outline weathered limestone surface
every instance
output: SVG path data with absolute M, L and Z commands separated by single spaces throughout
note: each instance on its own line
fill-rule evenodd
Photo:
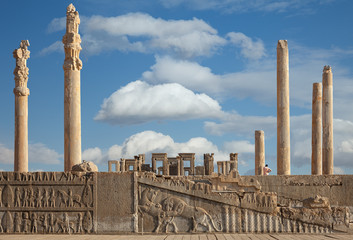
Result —
M 325 66 L 323 70 L 322 80 L 323 90 L 322 113 L 323 138 L 322 154 L 323 174 L 333 174 L 333 90 L 332 71 L 330 66 Z
M 102 233 L 119 232 L 135 232 L 137 205 L 136 198 L 138 197 L 135 173 L 127 172 L 123 173 L 98 173 L 98 179 L 97 183 L 99 187 L 98 190 L 98 200 L 97 204 L 99 215 L 98 213 L 97 224 L 98 232 Z
M 14 154 L 14 171 L 19 172 L 28 172 L 28 96 L 30 92 L 27 85 L 29 70 L 26 64 L 27 60 L 30 56 L 30 52 L 28 49 L 29 44 L 28 40 L 22 40 L 20 44 L 20 48 L 14 50 L 13 56 L 16 60 L 16 66 L 14 71 L 15 87 L 13 91 L 15 96 L 15 131 Z
M 263 169 L 265 166 L 265 150 L 264 135 L 264 131 L 260 130 L 256 130 L 255 133 L 255 175 L 263 175 Z
M 286 40 L 279 40 L 277 47 L 277 175 L 290 175 L 290 116 L 289 93 L 289 63 L 288 48 L 288 44 Z
M 314 83 L 313 86 L 312 110 L 312 154 L 311 158 L 312 162 L 312 166 L 311 169 L 312 175 L 321 175 L 322 173 L 322 84 L 320 83 Z
M 64 101 L 64 160 L 65 164 L 64 169 L 66 171 L 70 171 L 73 165 L 81 163 L 81 108 L 80 85 L 80 71 L 82 68 L 82 62 L 79 58 L 79 54 L 81 50 L 81 41 L 80 36 L 78 33 L 78 27 L 80 23 L 79 15 L 74 6 L 71 3 L 67 8 L 66 33 L 63 37 L 63 41 L 65 52 L 65 58 L 63 67 L 64 71 L 65 86 Z

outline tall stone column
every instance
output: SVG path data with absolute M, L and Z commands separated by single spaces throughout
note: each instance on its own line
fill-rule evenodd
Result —
M 79 54 L 81 49 L 80 43 L 81 43 L 80 35 L 78 33 L 78 27 L 80 23 L 79 15 L 74 6 L 71 3 L 67 8 L 66 34 L 64 35 L 63 39 L 65 54 L 65 58 L 63 67 L 64 71 L 65 84 L 64 103 L 64 143 L 65 147 L 64 151 L 65 171 L 70 171 L 73 165 L 81 163 L 81 113 L 80 80 L 80 71 L 82 68 L 82 63 L 79 58 Z
M 14 72 L 15 87 L 13 91 L 15 96 L 15 131 L 14 154 L 14 171 L 19 172 L 28 172 L 28 96 L 30 92 L 27 85 L 29 70 L 26 64 L 27 60 L 30 56 L 30 51 L 27 49 L 29 45 L 29 40 L 22 40 L 20 44 L 20 48 L 14 50 L 13 55 L 16 60 L 16 66 Z
M 312 175 L 322 175 L 322 84 L 320 83 L 314 83 L 313 86 L 312 110 L 312 158 L 311 156 L 312 164 L 312 170 L 311 168 Z
M 324 66 L 322 80 L 323 90 L 322 113 L 323 135 L 322 159 L 323 169 L 323 174 L 333 174 L 333 82 L 332 71 L 330 66 Z
M 277 175 L 290 175 L 290 116 L 289 93 L 289 65 L 288 48 L 288 44 L 286 40 L 279 40 L 277 47 Z
M 255 133 L 255 175 L 263 175 L 263 169 L 265 166 L 265 152 L 264 135 L 264 131 L 260 130 L 256 130 Z

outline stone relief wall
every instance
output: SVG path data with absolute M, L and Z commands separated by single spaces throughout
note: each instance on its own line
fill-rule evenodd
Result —
M 319 196 L 314 196 L 304 199 L 297 198 L 296 206 L 290 205 L 283 205 L 276 192 L 265 192 L 256 178 L 216 178 L 208 176 L 170 177 L 157 176 L 152 173 L 127 172 L 123 173 L 82 173 L 44 172 L 26 173 L 0 172 L 0 233 L 59 234 L 128 233 L 176 233 L 197 232 L 272 233 L 290 232 L 295 233 L 328 233 L 335 230 L 346 231 L 351 223 L 349 207 L 332 205 L 330 198 Z M 346 180 L 342 178 L 342 186 L 336 181 L 331 182 L 337 187 L 343 187 Z M 309 186 L 293 186 L 299 189 Z
M 347 230 L 349 226 L 349 212 L 347 207 L 331 207 L 327 199 L 318 196 L 301 202 L 301 206 L 297 208 L 282 206 L 277 201 L 277 194 L 272 192 L 261 192 L 258 187 L 259 183 L 242 179 L 232 180 L 227 184 L 222 184 L 222 190 L 218 190 L 205 179 L 199 178 L 195 180 L 175 177 L 170 178 L 156 177 L 152 174 L 145 173 L 138 176 L 139 191 L 138 210 L 139 221 L 138 232 L 145 232 L 165 233 L 172 232 L 247 232 L 268 233 L 272 232 L 309 233 L 328 233 L 335 229 Z M 217 180 L 218 184 L 223 181 Z
M 0 172 L 0 232 L 11 233 L 96 233 L 95 221 L 96 215 L 96 175 L 83 173 L 43 172 L 22 173 L 6 172 Z

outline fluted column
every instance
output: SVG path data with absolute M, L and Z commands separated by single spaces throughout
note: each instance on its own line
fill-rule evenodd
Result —
M 333 174 L 333 82 L 332 71 L 330 66 L 325 66 L 323 70 L 322 82 L 323 88 L 322 114 L 323 134 L 322 158 L 323 170 L 323 174 Z
M 289 93 L 289 66 L 288 45 L 286 40 L 279 40 L 277 47 L 277 175 L 290 175 L 290 116 Z
M 30 45 L 28 40 L 22 40 L 20 44 L 20 48 L 14 50 L 13 55 L 16 60 L 16 66 L 14 71 L 15 87 L 13 91 L 15 96 L 15 131 L 14 154 L 14 171 L 19 172 L 28 172 L 28 96 L 30 92 L 27 85 L 29 70 L 26 64 L 27 60 L 30 56 L 30 51 L 26 48 Z
M 66 34 L 64 35 L 63 40 L 65 52 L 65 58 L 63 67 L 64 71 L 65 84 L 64 103 L 64 143 L 65 147 L 64 151 L 65 171 L 70 171 L 73 165 L 81 163 L 81 113 L 80 80 L 80 71 L 82 68 L 82 63 L 78 56 L 81 50 L 80 42 L 81 43 L 80 35 L 78 33 L 78 27 L 80 23 L 79 15 L 74 6 L 71 3 L 67 8 Z
M 313 86 L 312 110 L 312 158 L 311 156 L 312 164 L 312 170 L 311 168 L 312 175 L 321 175 L 322 173 L 322 84 L 320 83 L 314 83 Z
M 265 166 L 265 152 L 264 135 L 264 131 L 260 130 L 256 130 L 255 133 L 255 175 L 263 175 L 263 169 Z

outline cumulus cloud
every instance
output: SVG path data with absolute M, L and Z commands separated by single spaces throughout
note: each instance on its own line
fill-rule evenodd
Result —
M 223 113 L 220 106 L 217 101 L 204 94 L 196 94 L 180 85 L 175 83 L 157 85 L 153 85 L 140 81 L 135 81 L 121 88 L 112 94 L 109 98 L 105 99 L 95 119 L 95 120 L 104 121 L 113 124 L 136 124 L 156 120 L 177 119 L 182 120 L 200 118 L 219 118 Z
M 301 116 L 291 117 L 291 134 L 292 146 L 291 148 L 292 152 L 293 164 L 298 167 L 311 164 L 311 115 L 303 115 Z M 345 169 L 349 168 L 352 169 L 353 137 L 353 122 L 346 120 L 338 119 L 334 119 L 333 125 L 334 129 L 334 165 L 337 169 L 334 171 L 339 171 L 339 169 Z
M 204 127 L 206 131 L 210 134 L 215 135 L 222 135 L 231 132 L 240 135 L 253 136 L 255 130 L 260 129 L 265 131 L 265 133 L 275 133 L 276 129 L 276 117 L 272 116 L 243 116 L 235 112 L 230 114 L 229 113 L 224 115 L 225 117 L 221 119 L 220 123 L 208 121 L 204 122 Z
M 2 144 L 0 144 L 0 163 L 5 164 L 9 164 L 13 163 L 14 159 L 14 154 L 13 150 L 8 148 Z
M 133 135 L 126 139 L 122 145 L 115 145 L 105 151 L 103 151 L 97 147 L 88 149 L 83 152 L 83 158 L 88 159 L 97 163 L 101 163 L 108 160 L 124 158 L 131 158 L 135 155 L 144 153 L 146 156 L 146 161 L 150 162 L 152 152 L 153 153 L 164 152 L 168 154 L 169 157 L 174 157 L 178 155 L 178 153 L 185 152 L 190 152 L 195 153 L 198 164 L 203 164 L 203 153 L 215 153 L 215 161 L 224 160 L 229 160 L 229 152 L 239 152 L 239 164 L 246 166 L 249 159 L 253 159 L 254 145 L 247 141 L 239 141 L 225 142 L 223 148 L 219 149 L 215 144 L 203 137 L 198 137 L 192 138 L 185 142 L 176 142 L 168 135 L 152 131 L 144 131 Z
M 211 54 L 219 47 L 228 43 L 224 38 L 218 36 L 217 31 L 204 21 L 196 18 L 189 20 L 165 20 L 160 18 L 156 18 L 144 13 L 129 13 L 124 15 L 113 17 L 94 16 L 90 17 L 82 17 L 81 26 L 81 32 L 83 51 L 89 54 L 97 54 L 103 51 L 111 50 L 130 51 L 144 52 L 163 51 L 170 52 L 182 57 L 206 56 Z M 55 18 L 50 24 L 48 28 L 50 32 L 64 30 L 63 20 Z M 46 52 L 52 51 L 55 49 L 47 47 Z
M 163 6 L 167 8 L 171 8 L 179 6 L 185 6 L 194 10 L 218 10 L 229 13 L 238 12 L 287 12 L 293 10 L 299 13 L 310 13 L 314 12 L 318 4 L 327 4 L 333 1 L 328 0 L 299 0 L 295 1 L 289 0 L 249 0 L 245 1 L 241 0 L 160 0 Z
M 46 55 L 53 52 L 62 52 L 63 54 L 64 50 L 63 43 L 61 41 L 57 41 L 55 42 L 49 46 L 41 50 L 39 54 L 43 56 L 44 55 Z
M 275 79 L 276 75 L 273 68 L 269 70 L 265 68 L 253 72 L 246 70 L 229 74 L 220 75 L 214 74 L 210 68 L 202 66 L 198 63 L 193 61 L 176 59 L 168 56 L 156 56 L 156 62 L 149 71 L 145 71 L 142 75 L 142 80 L 153 84 L 170 83 L 179 83 L 185 87 L 194 91 L 203 92 L 212 96 L 233 97 L 240 99 L 248 97 L 252 97 L 260 101 L 271 101 L 276 90 Z
M 29 153 L 28 151 L 29 162 L 37 163 L 50 164 L 58 164 L 61 162 L 60 160 L 63 156 L 55 151 L 55 150 L 49 148 L 44 144 L 40 143 L 37 143 L 33 144 L 29 144 Z
M 203 92 L 213 97 L 222 98 L 234 98 L 239 99 L 250 98 L 262 104 L 274 104 L 276 100 L 276 57 L 272 54 L 248 65 L 242 71 L 224 74 L 217 74 L 213 73 L 211 68 L 203 66 L 198 63 L 193 61 L 176 59 L 168 56 L 156 56 L 156 62 L 150 69 L 142 74 L 142 80 L 153 84 L 170 83 L 179 83 L 190 90 L 198 92 Z M 289 75 L 290 89 L 290 102 L 292 106 L 297 106 L 309 109 L 311 107 L 312 89 L 313 82 L 322 82 L 322 73 L 323 67 L 329 63 L 333 66 L 334 82 L 334 102 L 335 116 L 344 119 L 348 117 L 353 120 L 353 111 L 346 111 L 346 105 L 353 100 L 351 93 L 353 90 L 351 71 L 338 62 L 346 57 L 352 55 L 352 51 L 343 51 L 337 48 L 327 49 L 310 49 L 289 41 L 289 53 L 290 71 Z
M 265 56 L 265 48 L 263 43 L 261 39 L 259 39 L 255 41 L 253 40 L 249 37 L 242 33 L 238 32 L 231 32 L 227 34 L 227 37 L 231 40 L 229 41 L 235 45 L 235 46 L 239 46 L 241 49 L 241 54 L 246 58 L 252 60 L 257 60 Z
M 41 143 L 37 143 L 33 144 L 29 144 L 28 147 L 28 153 L 29 163 L 55 164 L 59 164 L 60 163 L 60 159 L 62 159 L 62 155 L 61 155 L 54 150 L 49 148 L 45 145 Z M 6 147 L 2 144 L 0 144 L 0 163 L 7 164 L 13 164 L 14 158 L 14 150 Z

